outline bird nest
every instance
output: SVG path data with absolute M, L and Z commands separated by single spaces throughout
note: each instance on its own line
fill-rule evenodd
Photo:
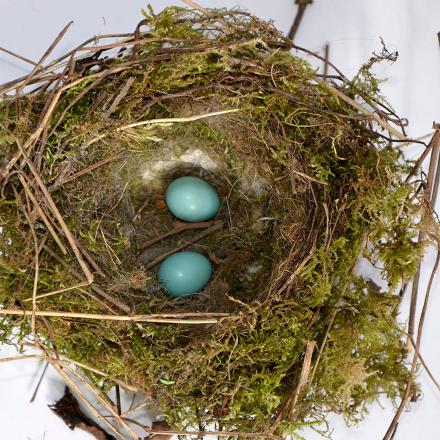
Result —
M 243 12 L 220 10 L 197 11 L 172 7 L 156 15 L 149 9 L 133 33 L 121 35 L 118 43 L 103 44 L 107 36 L 95 37 L 48 65 L 43 57 L 28 76 L 4 85 L 0 105 L 1 197 L 0 267 L 1 341 L 33 345 L 68 382 L 76 393 L 99 415 L 76 384 L 81 379 L 113 418 L 101 418 L 104 427 L 119 438 L 137 438 L 131 418 L 117 415 L 104 392 L 116 385 L 132 391 L 140 390 L 171 426 L 180 431 L 216 431 L 218 436 L 277 438 L 311 424 L 320 430 L 329 412 L 342 413 L 349 421 L 360 421 L 367 405 L 383 394 L 398 400 L 411 378 L 402 327 L 396 322 L 401 286 L 415 274 L 425 243 L 437 234 L 418 163 L 406 160 L 399 146 L 407 142 L 402 123 L 379 93 L 378 83 L 368 70 L 377 61 L 394 57 L 385 50 L 371 59 L 351 81 L 333 66 L 335 73 L 324 77 L 296 54 L 309 52 L 293 44 L 271 25 Z M 183 223 L 173 219 L 164 202 L 165 187 L 174 178 L 187 175 L 200 176 L 216 188 L 223 202 L 219 214 L 211 222 Z M 167 256 L 181 249 L 203 252 L 214 263 L 214 275 L 202 293 L 177 299 L 168 296 L 156 278 L 158 265 Z M 381 287 L 363 275 L 374 266 L 385 281 Z

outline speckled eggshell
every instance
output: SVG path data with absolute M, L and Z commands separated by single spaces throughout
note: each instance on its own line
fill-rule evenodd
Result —
M 175 253 L 164 260 L 159 269 L 158 277 L 163 288 L 173 297 L 180 297 L 190 295 L 201 291 L 207 284 L 212 274 L 212 265 L 208 258 L 197 252 L 186 251 Z
M 181 220 L 189 222 L 199 222 L 206 221 L 214 217 L 218 212 L 220 208 L 220 199 L 215 189 L 208 183 L 202 179 L 192 176 L 186 176 L 174 180 L 167 188 L 165 197 L 168 208 L 174 216 Z

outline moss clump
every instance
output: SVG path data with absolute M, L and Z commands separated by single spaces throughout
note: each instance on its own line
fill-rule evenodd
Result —
M 371 122 L 334 93 L 332 87 L 374 105 L 383 105 L 376 84 L 366 70 L 352 82 L 340 77 L 329 87 L 306 62 L 290 53 L 292 44 L 269 24 L 240 12 L 212 11 L 213 17 L 173 6 L 156 15 L 149 11 L 132 39 L 142 41 L 115 55 L 78 58 L 60 73 L 51 76 L 37 75 L 38 89 L 17 99 L 5 99 L 0 106 L 0 143 L 3 171 L 3 197 L 0 203 L 0 301 L 5 308 L 30 308 L 35 270 L 34 234 L 39 248 L 38 296 L 66 288 L 84 279 L 80 263 L 44 189 L 49 192 L 94 276 L 94 284 L 38 298 L 38 309 L 87 313 L 229 313 L 227 317 L 212 325 L 133 323 L 58 317 L 35 321 L 38 335 L 55 341 L 58 352 L 142 389 L 157 404 L 170 424 L 183 429 L 193 427 L 262 432 L 293 432 L 303 424 L 323 422 L 328 412 L 340 412 L 351 422 L 361 418 L 366 405 L 383 393 L 396 399 L 408 377 L 406 352 L 396 318 L 399 299 L 396 288 L 413 276 L 423 248 L 413 240 L 420 230 L 429 231 L 429 221 L 418 221 L 426 209 L 423 192 L 405 178 L 412 164 Z M 224 224 L 192 245 L 210 256 L 215 264 L 215 277 L 202 294 L 178 300 L 169 299 L 157 283 L 151 262 L 160 254 L 192 241 L 201 231 L 188 230 L 147 247 L 145 243 L 172 229 L 174 223 L 162 200 L 167 181 L 183 174 L 198 174 L 216 186 L 224 202 L 219 217 Z M 353 269 L 362 256 L 381 268 L 389 288 L 379 292 Z M 316 341 L 307 383 L 300 390 L 293 408 L 291 395 L 299 384 L 307 342 Z M 1 318 L 1 341 L 9 341 L 13 325 L 22 326 L 23 337 L 31 332 L 28 321 Z M 193 165 L 183 158 L 200 151 L 218 165 L 215 169 Z M 148 180 L 146 176 L 165 158 L 176 165 Z M 56 90 L 62 92 L 47 122 L 41 123 Z M 62 245 L 57 244 L 47 224 L 52 225 Z M 28 161 L 16 152 L 25 144 Z M 49 218 L 45 222 L 37 206 Z

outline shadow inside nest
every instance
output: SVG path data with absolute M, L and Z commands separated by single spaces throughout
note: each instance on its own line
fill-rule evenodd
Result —
M 269 239 L 275 232 L 278 219 L 271 214 L 266 191 L 258 184 L 258 195 L 246 193 L 236 176 L 224 169 L 208 170 L 196 164 L 180 161 L 172 161 L 153 180 L 144 183 L 135 200 L 129 191 L 120 204 L 119 215 L 135 214 L 131 220 L 124 219 L 125 231 L 129 231 L 132 254 L 128 261 L 135 267 L 106 286 L 109 291 L 115 292 L 130 305 L 134 313 L 153 313 L 177 311 L 220 312 L 237 312 L 243 309 L 243 303 L 249 304 L 263 301 L 268 293 L 272 269 L 277 258 L 276 251 Z M 179 250 L 197 251 L 208 257 L 215 267 L 210 281 L 202 292 L 177 299 L 169 297 L 159 284 L 155 275 L 162 261 L 168 256 Z M 165 190 L 172 181 L 182 176 L 194 176 L 204 179 L 216 189 L 222 201 L 219 213 L 209 221 L 197 223 L 186 223 L 175 218 L 167 208 L 165 200 Z

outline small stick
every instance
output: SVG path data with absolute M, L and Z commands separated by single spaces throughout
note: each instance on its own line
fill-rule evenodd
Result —
M 431 131 L 432 132 L 426 133 L 426 134 L 411 140 L 407 142 L 403 142 L 399 144 L 400 147 L 404 147 L 410 145 L 411 145 L 414 143 L 419 143 L 425 139 L 428 138 L 432 138 L 432 137 L 435 132 Z
M 55 124 L 53 126 L 48 136 L 50 138 L 56 131 L 56 130 L 64 119 L 66 115 L 73 106 L 83 97 L 105 79 L 105 75 L 99 77 L 80 92 L 67 106 L 59 117 Z
M 193 1 L 191 0 L 182 0 L 182 2 L 195 9 L 202 13 L 209 18 L 213 17 L 211 13 L 207 10 Z M 216 17 L 217 21 L 223 26 L 221 27 L 227 28 L 229 27 L 228 23 L 221 17 Z
M 433 193 L 434 181 L 438 182 L 440 172 L 437 167 L 439 162 L 440 154 L 440 137 L 438 134 L 439 130 L 437 129 L 429 145 L 431 154 L 425 191 L 426 197 L 431 207 L 433 207 Z M 416 309 L 417 309 L 417 301 L 421 269 L 422 261 L 420 260 L 418 264 L 418 267 L 414 277 L 412 286 L 410 307 L 408 323 L 408 331 L 409 337 L 413 337 L 414 333 Z M 425 234 L 420 231 L 417 241 L 422 242 L 425 238 Z M 437 195 L 438 188 L 435 192 L 435 198 Z
M 65 247 L 61 241 L 58 235 L 55 231 L 50 221 L 44 212 L 40 204 L 35 198 L 25 180 L 21 174 L 19 174 L 19 178 L 24 188 L 27 195 L 30 199 L 36 208 L 39 214 L 49 231 L 55 241 L 63 254 L 66 255 L 67 251 Z
M 440 183 L 440 156 L 437 151 L 437 163 L 435 169 L 435 178 L 431 183 L 430 199 L 431 207 L 435 210 L 438 194 Z M 433 128 L 435 128 L 437 132 L 438 131 L 440 130 L 440 125 L 435 123 Z M 435 146 L 437 150 L 440 148 L 440 139 Z
M 37 129 L 34 132 L 23 145 L 24 146 L 19 146 L 18 140 L 16 140 L 17 145 L 19 148 L 19 150 L 13 157 L 5 167 L 4 170 L 0 170 L 0 180 L 4 179 L 8 174 L 10 170 L 20 158 L 23 154 L 22 150 L 27 151 L 30 146 L 33 145 L 40 136 L 50 118 L 61 95 L 61 91 L 58 91 L 54 96 L 44 116 L 38 125 Z
M 135 393 L 139 391 L 139 389 L 122 381 L 118 379 L 114 378 L 108 374 L 102 371 L 89 366 L 85 364 L 68 358 L 64 356 L 62 358 L 65 362 L 74 364 L 75 365 L 81 368 L 88 370 L 105 378 L 114 382 L 123 388 L 124 388 Z
M 343 93 L 343 92 L 329 84 L 327 81 L 320 80 L 327 88 L 344 101 L 362 113 L 369 116 L 383 128 L 396 137 L 401 140 L 408 141 L 407 137 L 403 134 L 391 126 L 381 118 L 379 116 L 368 110 L 363 106 L 354 100 Z
M 43 359 L 44 357 L 45 356 L 34 354 L 30 355 L 21 355 L 10 357 L 4 358 L 0 358 L 0 363 L 4 363 L 21 360 L 32 359 Z
M 298 274 L 312 257 L 316 249 L 316 239 L 312 247 L 309 252 L 309 253 L 298 266 L 295 270 L 284 283 L 280 288 L 279 291 L 281 293 L 287 289 L 291 286 L 293 281 Z
M 396 430 L 401 415 L 405 407 L 412 390 L 412 378 L 413 378 L 417 368 L 417 363 L 423 329 L 424 324 L 429 300 L 432 289 L 433 282 L 439 266 L 440 264 L 440 250 L 438 250 L 436 260 L 430 276 L 419 321 L 414 349 L 414 354 L 411 366 L 410 374 L 410 378 L 407 383 L 402 399 L 394 417 L 388 429 L 383 438 L 383 440 L 391 440 Z
M 201 222 L 195 223 L 188 223 L 184 222 L 176 221 L 173 228 L 168 232 L 161 235 L 153 238 L 143 243 L 142 244 L 140 250 L 141 253 L 146 249 L 152 245 L 169 237 L 180 233 L 189 230 L 198 229 L 202 229 L 207 228 L 213 225 L 215 223 L 212 221 Z
M 414 333 L 415 324 L 415 320 L 417 305 L 418 294 L 420 278 L 421 268 L 421 260 L 418 265 L 417 270 L 414 276 L 412 285 L 410 302 L 410 306 L 408 322 L 408 332 L 409 338 L 413 337 Z M 423 234 L 419 233 L 418 235 L 417 242 L 419 242 L 422 240 Z M 409 345 L 409 339 L 407 343 Z
M 130 77 L 121 89 L 119 93 L 114 100 L 110 107 L 105 113 L 105 118 L 109 118 L 114 111 L 115 111 L 122 100 L 125 97 L 133 83 L 134 83 L 135 79 L 134 77 Z
M 226 437 L 247 438 L 268 439 L 281 440 L 281 437 L 271 433 L 267 432 L 255 432 L 225 431 L 170 431 L 150 429 L 144 428 L 148 433 L 153 434 L 185 436 L 211 436 Z
M 77 237 L 73 237 L 78 247 L 78 248 L 85 257 L 90 264 L 97 273 L 104 278 L 108 277 L 107 276 L 101 269 L 92 257 L 86 250 L 82 244 L 75 238 Z
M 71 20 L 63 29 L 58 35 L 53 42 L 46 51 L 41 58 L 35 65 L 33 70 L 29 74 L 21 85 L 17 89 L 16 94 L 17 98 L 26 85 L 30 82 L 37 72 L 41 67 L 44 62 L 65 34 L 70 26 L 74 23 Z
M 116 407 L 118 416 L 121 416 L 121 403 L 120 388 L 118 384 L 115 385 L 116 403 Z
M 329 64 L 329 50 L 330 48 L 329 43 L 326 43 L 324 50 L 324 59 L 325 57 L 324 65 L 323 76 L 323 80 L 326 80 L 328 76 Z
M 141 409 L 146 407 L 148 404 L 149 403 L 145 401 L 133 408 L 128 409 L 128 410 L 121 414 L 122 417 L 126 417 L 132 414 Z
M 103 291 L 99 286 L 94 283 L 93 282 L 90 286 L 92 290 L 93 290 L 115 306 L 126 313 L 130 313 L 131 309 L 126 305 L 120 301 L 116 298 Z M 45 251 L 47 252 L 70 272 L 80 280 L 85 281 L 83 276 L 80 274 L 73 268 L 65 262 L 54 252 L 48 247 L 44 246 Z
M 296 15 L 293 23 L 287 35 L 289 39 L 294 40 L 294 38 L 296 34 L 302 20 L 305 10 L 308 5 L 313 3 L 313 0 L 295 0 L 295 2 L 298 6 L 297 14 Z
M 209 228 L 194 237 L 191 242 L 184 243 L 169 251 L 159 256 L 152 261 L 145 265 L 146 270 L 150 269 L 158 264 L 170 255 L 183 249 L 200 240 L 214 232 L 220 229 L 224 226 L 224 221 L 217 221 Z
M 46 362 L 43 370 L 38 382 L 36 386 L 33 394 L 30 400 L 30 403 L 34 402 L 35 398 L 36 398 L 37 394 L 42 382 L 46 372 L 49 365 L 49 362 Z
M 0 309 L 0 315 L 14 315 L 26 317 L 34 315 L 36 316 L 89 319 L 94 320 L 105 320 L 127 322 L 142 322 L 159 323 L 182 324 L 213 324 L 218 323 L 221 318 L 233 316 L 225 313 L 191 313 L 169 314 L 130 315 L 116 315 L 94 314 L 75 312 L 53 311 L 48 311 L 36 310 L 33 314 L 33 310 Z M 197 318 L 197 316 L 213 316 L 209 317 Z
M 287 400 L 283 407 L 276 418 L 275 425 L 282 420 L 283 420 L 287 412 L 289 412 L 292 419 L 294 418 L 294 414 L 296 410 L 295 406 L 298 400 L 300 394 L 302 390 L 307 382 L 310 372 L 312 355 L 316 347 L 316 341 L 308 341 L 306 347 L 303 364 L 300 376 L 298 383 L 293 392 Z
M 109 403 L 107 399 L 103 397 L 101 393 L 92 386 L 89 381 L 85 380 L 78 372 L 71 368 L 67 365 L 63 363 L 58 361 L 59 366 L 64 370 L 66 370 L 75 377 L 93 394 L 95 399 L 115 417 L 116 419 L 125 429 L 132 436 L 133 440 L 139 440 L 139 438 L 136 434 L 124 420 L 120 418 L 118 414 L 113 408 L 113 406 Z
M 126 41 L 118 42 L 105 45 L 97 46 L 85 46 L 77 49 L 77 52 L 84 51 L 88 51 L 95 52 L 101 50 L 106 50 L 121 47 L 125 47 L 142 44 L 143 43 L 159 43 L 163 42 L 176 43 L 189 43 L 210 42 L 210 39 L 194 39 L 182 38 L 160 37 L 152 37 L 150 38 L 143 38 Z
M 81 400 L 84 404 L 98 420 L 102 420 L 111 430 L 114 433 L 121 439 L 125 440 L 126 436 L 123 434 L 109 422 L 108 418 L 104 417 L 90 401 L 81 390 L 77 384 L 67 373 L 64 369 L 64 365 L 61 365 L 60 362 L 54 359 L 51 359 L 51 363 L 54 368 L 65 381 L 69 386 Z
M 201 115 L 197 115 L 189 117 L 181 118 L 171 118 L 155 119 L 143 121 L 116 128 L 117 132 L 123 131 L 133 127 L 152 124 L 166 124 L 179 123 L 190 122 L 210 117 L 239 111 L 239 109 L 231 109 L 233 110 L 228 110 L 210 113 Z M 99 135 L 87 142 L 87 144 L 82 148 L 85 149 L 96 142 L 108 136 L 108 133 L 104 133 Z
M 0 46 L 0 51 L 2 51 L 25 62 L 34 66 L 35 66 L 38 64 L 33 61 L 25 57 L 11 51 L 5 48 L 1 47 Z
M 91 298 L 106 309 L 112 314 L 115 315 L 117 315 L 117 311 L 116 313 L 109 305 L 92 293 L 88 291 L 81 288 L 77 289 L 85 295 Z
M 420 352 L 419 350 L 418 353 L 418 357 L 426 372 L 433 383 L 438 390 L 439 392 L 440 390 L 440 384 L 436 379 L 428 366 L 425 361 Z M 413 338 L 409 335 L 408 336 L 412 347 L 415 351 L 416 345 Z
M 68 363 L 71 363 L 81 368 L 89 370 L 110 380 L 118 384 L 122 387 L 130 391 L 138 393 L 139 389 L 124 382 L 112 377 L 108 374 L 77 361 L 68 358 L 63 355 L 63 360 Z M 39 360 L 44 359 L 48 359 L 48 355 L 36 354 L 32 354 L 28 355 L 21 355 L 5 358 L 0 358 L 0 363 L 4 363 L 16 361 L 20 360 L 37 359 Z M 33 344 L 28 344 L 34 347 L 36 346 Z
M 58 294 L 81 288 L 81 287 L 85 287 L 90 285 L 87 281 L 83 281 L 83 282 L 76 284 L 72 286 L 45 293 L 44 294 L 36 295 L 34 300 L 37 300 Z M 23 300 L 23 302 L 27 302 L 33 300 L 34 298 L 35 297 L 30 297 L 32 298 L 27 298 Z
M 84 274 L 90 285 L 93 282 L 94 278 L 83 258 L 69 229 L 45 185 L 35 167 L 28 157 L 23 147 L 17 141 L 17 145 L 29 168 L 34 176 L 36 181 L 41 189 L 46 198 L 47 203 L 61 227 Z
M 34 276 L 32 295 L 31 300 L 32 300 L 31 323 L 31 330 L 35 340 L 37 340 L 36 327 L 36 308 L 37 310 L 36 296 L 38 288 L 39 278 L 39 260 L 40 248 L 34 226 L 30 217 L 31 213 L 30 214 L 29 199 L 27 196 L 27 203 L 29 211 L 29 214 L 24 206 L 23 211 L 27 219 L 34 244 L 35 253 L 34 260 L 34 267 L 35 265 Z M 19 197 L 16 190 L 14 189 L 15 195 Z
M 413 168 L 405 180 L 405 182 L 409 182 L 410 179 L 415 175 L 430 152 L 433 146 L 437 145 L 440 141 L 440 130 L 436 130 L 433 135 L 429 143 L 427 148 L 425 148 L 420 156 L 416 162 Z

